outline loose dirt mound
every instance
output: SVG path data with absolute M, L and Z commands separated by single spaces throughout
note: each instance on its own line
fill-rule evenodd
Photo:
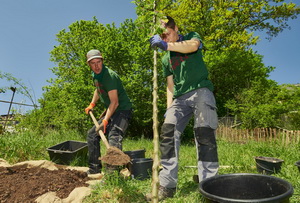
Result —
M 86 183 L 89 179 L 86 174 L 86 173 L 79 171 L 67 169 L 49 170 L 45 168 L 39 167 L 35 167 L 27 168 L 26 165 L 18 165 L 16 166 L 7 167 L 3 166 L 0 166 L 0 178 L 1 182 L 0 187 L 0 202 L 20 202 L 24 203 L 31 202 L 35 202 L 36 198 L 46 193 L 51 191 L 56 192 L 56 195 L 60 198 L 67 198 L 70 193 L 77 187 L 88 187 L 88 184 Z
M 107 151 L 106 155 L 100 158 L 100 160 L 110 165 L 117 166 L 122 166 L 128 164 L 130 161 L 130 157 L 119 149 L 111 146 Z

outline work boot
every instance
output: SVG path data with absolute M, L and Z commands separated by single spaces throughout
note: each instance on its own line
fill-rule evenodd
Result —
M 104 172 L 107 174 L 112 174 L 116 172 L 119 173 L 120 171 L 120 166 L 117 166 L 106 164 L 104 168 L 106 170 Z
M 95 174 L 101 173 L 101 169 L 97 169 L 89 168 L 89 169 L 86 173 L 88 174 L 86 175 Z
M 171 198 L 174 197 L 175 191 L 176 193 L 176 188 L 168 188 L 161 186 L 159 186 L 158 197 L 158 201 L 161 201 L 167 198 Z M 148 193 L 147 195 L 146 193 L 146 200 L 148 201 L 152 201 L 152 193 Z

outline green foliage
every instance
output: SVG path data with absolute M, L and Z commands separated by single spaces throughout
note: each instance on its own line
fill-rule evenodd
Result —
M 127 92 L 134 105 L 134 116 L 129 129 L 129 134 L 137 136 L 151 136 L 152 132 L 152 101 L 151 97 L 152 87 L 152 52 L 148 45 L 143 42 L 150 30 L 139 27 L 131 20 L 127 20 L 118 27 L 113 24 L 104 26 L 95 19 L 92 21 L 79 21 L 74 23 L 69 26 L 69 31 L 63 30 L 57 35 L 58 41 L 60 45 L 54 48 L 51 52 L 51 60 L 57 63 L 57 67 L 52 68 L 53 73 L 58 77 L 50 80 L 50 85 L 43 88 L 45 92 L 42 99 L 38 100 L 41 104 L 41 109 L 32 112 L 24 123 L 27 127 L 29 126 L 42 128 L 69 129 L 76 129 L 83 134 L 92 124 L 88 116 L 84 112 L 84 110 L 91 100 L 93 92 L 95 88 L 92 83 L 91 72 L 86 62 L 86 52 L 93 48 L 98 49 L 102 52 L 104 59 L 104 63 L 119 74 Z M 159 75 L 160 83 L 158 92 L 159 96 L 164 95 L 164 84 L 160 69 Z M 103 107 L 99 101 L 94 111 L 96 115 L 103 111 Z M 165 109 L 164 105 L 160 104 L 159 109 Z M 162 97 L 161 103 L 165 104 L 165 99 Z
M 286 85 L 278 86 L 275 82 L 268 80 L 266 84 L 262 84 L 262 81 L 254 83 L 252 87 L 243 91 L 239 94 L 237 94 L 235 99 L 229 100 L 226 105 L 229 109 L 233 111 L 233 114 L 238 115 L 239 119 L 242 121 L 243 127 L 251 129 L 257 127 L 285 127 L 291 129 L 299 129 L 300 125 L 299 120 L 299 115 L 300 109 L 299 104 L 300 94 L 300 90 L 299 86 L 293 85 Z
M 252 87 L 258 81 L 262 81 L 263 84 L 268 83 L 267 78 L 269 74 L 273 69 L 273 67 L 265 67 L 262 61 L 262 56 L 255 53 L 251 50 L 248 51 L 236 49 L 237 50 L 228 50 L 227 52 L 213 51 L 206 51 L 206 61 L 207 65 L 210 69 L 210 77 L 213 82 L 215 86 L 215 92 L 218 108 L 218 112 L 219 116 L 223 116 L 228 113 L 225 104 L 228 100 L 234 99 L 238 94 L 244 90 Z
M 70 131 L 61 131 L 61 132 L 50 130 L 44 130 L 42 134 L 37 131 L 25 131 L 21 133 L 4 134 L 0 136 L 0 146 L 1 150 L 0 153 L 0 157 L 7 161 L 11 164 L 13 164 L 24 161 L 33 160 L 50 160 L 48 153 L 46 149 L 50 147 L 65 141 L 70 140 L 84 141 L 86 138 L 80 135 L 74 131 L 68 130 Z M 84 163 L 85 166 L 88 163 Z
M 161 26 L 161 24 L 160 20 L 165 18 L 166 14 L 165 16 L 164 10 L 173 3 L 171 0 L 162 0 L 158 1 L 150 0 L 136 0 L 132 2 L 137 5 L 136 10 L 136 12 L 138 16 L 136 23 L 140 25 L 142 27 L 146 27 L 151 28 L 151 35 L 149 31 L 149 33 L 148 37 L 153 35 L 156 34 L 162 34 L 164 30 Z M 145 39 L 148 40 L 148 39 L 149 38 Z M 155 25 L 154 23 L 155 20 Z
M 299 84 L 297 85 L 283 85 L 279 88 L 282 90 L 278 93 L 278 103 L 279 103 L 285 107 L 285 113 L 281 115 L 280 122 L 280 126 L 281 126 L 288 129 L 295 130 L 300 129 L 300 86 Z
M 267 33 L 270 38 L 276 36 L 284 29 L 289 28 L 286 20 L 296 18 L 300 10 L 294 3 L 285 3 L 281 0 L 271 0 L 257 1 L 253 0 L 241 1 L 231 1 L 206 0 L 202 1 L 180 0 L 173 1 L 169 0 L 160 1 L 153 10 L 153 0 L 135 0 L 136 10 L 138 17 L 136 21 L 126 20 L 118 27 L 113 24 L 104 26 L 95 19 L 91 21 L 78 21 L 71 24 L 68 31 L 64 29 L 57 34 L 58 46 L 51 51 L 51 60 L 58 65 L 50 70 L 57 76 L 49 81 L 50 85 L 43 88 L 45 92 L 39 101 L 41 108 L 32 112 L 23 123 L 27 128 L 38 128 L 41 132 L 44 128 L 67 129 L 73 129 L 83 133 L 93 125 L 89 117 L 84 113 L 84 109 L 90 102 L 94 88 L 92 82 L 89 68 L 86 63 L 85 53 L 91 49 L 99 49 L 103 54 L 105 64 L 119 74 L 134 105 L 134 116 L 127 134 L 131 136 L 152 136 L 152 81 L 153 53 L 149 46 L 148 40 L 151 35 L 162 32 L 159 24 L 153 25 L 153 14 L 158 19 L 166 15 L 172 16 L 177 23 L 182 34 L 195 31 L 201 35 L 204 43 L 204 58 L 210 72 L 210 76 L 215 86 L 219 117 L 236 113 L 243 117 L 250 127 L 261 126 L 275 126 L 279 116 L 286 115 L 287 111 L 263 102 L 259 109 L 253 109 L 246 103 L 248 95 L 252 95 L 254 104 L 256 94 L 265 95 L 259 91 L 265 92 L 272 82 L 266 79 L 275 67 L 266 67 L 262 62 L 262 56 L 252 51 L 251 46 L 256 44 L 260 38 L 253 36 L 253 31 L 259 30 Z M 161 64 L 158 64 L 158 98 L 159 120 L 162 121 L 165 110 L 165 80 L 162 75 Z M 99 103 L 94 111 L 96 115 L 103 111 L 103 107 Z M 297 124 L 298 112 L 287 116 L 293 118 L 293 122 Z M 273 92 L 277 89 L 276 85 L 271 85 Z M 269 94 L 268 98 L 273 99 L 274 92 Z M 158 53 L 160 58 L 163 53 Z
M 279 35 L 277 34 L 289 27 L 286 21 L 290 18 L 295 19 L 300 12 L 300 8 L 296 4 L 291 2 L 283 4 L 284 0 L 264 0 L 260 1 L 252 0 L 245 0 L 241 1 L 231 0 L 224 1 L 214 0 L 193 1 L 189 0 L 175 0 L 163 11 L 168 15 L 173 16 L 180 29 L 185 32 L 196 31 L 202 36 L 209 49 L 214 49 L 239 48 L 257 43 L 258 38 L 253 36 L 253 34 L 246 31 L 265 30 L 270 38 Z

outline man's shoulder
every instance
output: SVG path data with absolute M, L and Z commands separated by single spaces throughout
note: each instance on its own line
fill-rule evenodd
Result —
M 187 34 L 184 36 L 185 41 L 186 40 L 189 40 L 195 38 L 201 40 L 201 38 L 199 34 L 200 33 L 195 32 L 191 32 Z
M 118 76 L 118 75 L 115 71 L 110 68 L 106 66 L 104 66 L 105 75 L 106 74 L 113 75 L 114 76 Z

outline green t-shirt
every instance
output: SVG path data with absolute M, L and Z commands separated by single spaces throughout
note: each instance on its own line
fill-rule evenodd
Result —
M 118 75 L 112 70 L 103 65 L 102 70 L 100 74 L 95 74 L 93 71 L 92 73 L 94 84 L 96 87 L 101 100 L 107 109 L 110 104 L 110 100 L 108 94 L 109 91 L 113 90 L 117 90 L 118 93 L 119 105 L 116 110 L 116 111 L 123 110 L 128 110 L 132 108 L 132 104 L 126 92 Z
M 203 56 L 200 48 L 198 50 L 192 53 L 185 54 L 176 52 L 169 51 L 164 55 L 162 59 L 163 71 L 165 77 L 173 75 L 174 85 L 174 99 L 184 94 L 196 89 L 205 87 L 213 91 L 213 86 L 212 82 L 208 78 L 208 71 L 205 64 L 203 60 Z M 195 32 L 192 32 L 183 36 L 183 40 L 197 39 L 201 41 L 199 34 Z

